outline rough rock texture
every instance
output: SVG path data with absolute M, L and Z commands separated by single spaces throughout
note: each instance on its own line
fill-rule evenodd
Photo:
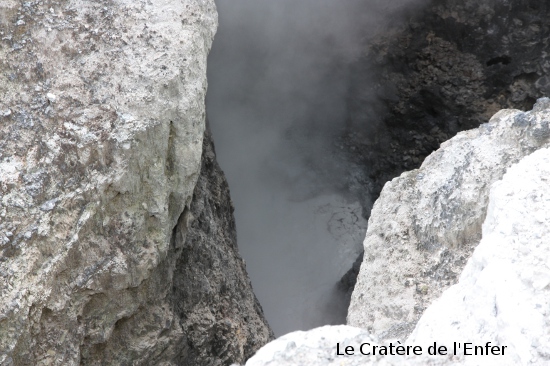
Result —
M 246 360 L 259 348 L 274 337 L 263 315 L 263 311 L 253 292 L 244 264 L 238 253 L 233 208 L 227 182 L 217 162 L 209 130 L 207 128 L 203 148 L 203 154 L 201 170 L 187 218 L 176 227 L 175 247 L 181 247 L 183 252 L 179 254 L 174 273 L 173 292 L 173 305 L 185 336 L 177 358 L 177 365 L 225 365 Z
M 363 56 L 358 59 L 350 72 L 351 84 L 349 91 L 349 125 L 343 145 L 349 150 L 348 159 L 357 163 L 371 179 L 370 185 L 359 182 L 361 192 L 370 192 L 369 199 L 375 200 L 384 184 L 404 171 L 417 168 L 426 156 L 438 148 L 440 144 L 461 131 L 477 127 L 499 110 L 507 108 L 528 110 L 537 99 L 550 94 L 550 56 L 545 51 L 550 43 L 550 3 L 534 0 L 427 0 L 415 2 L 416 6 L 406 18 L 406 22 L 397 21 L 381 35 L 370 37 Z M 354 172 L 350 179 L 354 181 L 358 173 Z
M 483 225 L 483 237 L 461 275 L 459 283 L 449 289 L 432 305 L 427 309 L 408 341 L 412 343 L 423 343 L 436 339 L 443 344 L 451 345 L 454 341 L 462 339 L 477 344 L 488 342 L 507 346 L 508 357 L 483 357 L 483 365 L 526 365 L 530 364 L 541 365 L 550 363 L 550 314 L 548 310 L 550 303 L 550 268 L 547 261 L 550 256 L 550 149 L 540 149 L 510 168 L 501 181 L 496 182 L 491 189 L 487 217 Z M 470 365 L 480 365 L 481 358 L 464 357 L 461 364 Z
M 339 139 L 346 155 L 346 165 L 353 167 L 347 177 L 348 189 L 361 199 L 366 218 L 385 183 L 405 171 L 419 167 L 425 157 L 439 148 L 440 144 L 461 131 L 477 127 L 500 109 L 513 108 L 524 110 L 529 109 L 536 99 L 550 94 L 550 61 L 548 53 L 544 51 L 550 43 L 550 5 L 544 1 L 530 0 L 417 0 L 406 15 L 378 35 L 365 34 L 366 41 L 363 54 L 351 68 L 348 104 L 349 115 L 347 132 Z
M 204 344 L 216 342 L 221 332 L 240 331 L 227 354 L 212 355 L 208 362 L 223 364 L 248 354 L 268 333 L 253 296 L 248 293 L 248 309 L 258 309 L 258 314 L 222 313 L 219 303 L 212 306 L 213 317 L 198 324 L 182 316 L 192 303 L 181 296 L 197 299 L 198 294 L 184 294 L 172 284 L 203 292 L 204 278 L 186 277 L 176 269 L 179 253 L 202 243 L 183 244 L 186 225 L 205 225 L 193 223 L 189 213 L 202 217 L 190 205 L 199 174 L 205 118 L 206 59 L 218 21 L 213 0 L 96 1 L 70 0 L 25 1 L 0 1 L 0 365 L 147 364 L 187 364 L 186 357 L 199 361 L 206 355 L 193 355 L 194 329 L 202 325 L 211 332 Z M 227 288 L 241 290 L 249 284 L 247 278 L 234 279 L 244 273 L 242 263 L 230 251 L 227 258 L 205 257 L 205 262 L 226 261 L 236 266 L 229 270 Z M 219 288 L 221 274 L 216 272 L 211 287 Z M 242 326 L 251 315 L 253 324 L 248 328 Z M 258 339 L 250 339 L 250 331 L 258 331 Z M 220 298 L 232 296 L 221 292 Z M 244 296 L 238 293 L 235 302 Z
M 287 366 L 324 365 L 494 365 L 544 365 L 549 363 L 549 343 L 550 315 L 547 310 L 550 303 L 550 269 L 548 265 L 550 228 L 550 149 L 546 148 L 536 151 L 508 169 L 502 180 L 495 182 L 490 190 L 487 216 L 483 224 L 483 237 L 461 275 L 459 283 L 446 290 L 440 298 L 428 308 L 418 323 L 412 335 L 402 344 L 423 347 L 422 356 L 364 356 L 358 352 L 360 345 L 367 342 L 373 345 L 389 345 L 389 341 L 381 343 L 366 330 L 348 326 L 328 326 L 305 332 L 297 332 L 286 335 L 264 346 L 247 362 L 246 366 L 273 365 Z M 463 348 L 453 355 L 453 342 L 468 342 L 483 346 L 488 342 L 496 346 L 507 346 L 504 356 L 464 356 Z M 439 346 L 447 346 L 450 356 L 427 356 L 427 349 L 435 340 Z M 355 352 L 354 356 L 338 356 L 335 349 L 338 342 L 341 354 L 346 346 L 354 346 Z M 378 213 L 374 209 L 372 218 Z
M 443 144 L 440 149 L 427 158 L 419 169 L 407 172 L 387 183 L 373 208 L 364 244 L 364 258 L 348 312 L 348 324 L 365 328 L 383 339 L 397 337 L 403 339 L 410 333 L 426 307 L 448 287 L 456 282 L 462 269 L 481 236 L 481 228 L 486 212 L 490 185 L 501 178 L 507 168 L 535 150 L 550 145 L 550 99 L 545 98 L 538 101 L 531 112 L 526 113 L 515 110 L 504 110 L 496 114 L 490 121 L 479 128 L 461 133 Z

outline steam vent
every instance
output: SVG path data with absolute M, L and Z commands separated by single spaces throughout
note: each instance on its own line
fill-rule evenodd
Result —
M 416 365 L 550 365 L 550 82 L 550 4 L 535 0 L 0 0 L 0 366 L 93 365 L 231 366 Z

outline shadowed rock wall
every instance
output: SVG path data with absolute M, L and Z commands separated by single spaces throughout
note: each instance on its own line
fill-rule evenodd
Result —
M 545 51 L 550 43 L 550 5 L 544 2 L 532 0 L 499 1 L 495 0 L 436 0 L 423 3 L 411 12 L 406 23 L 398 22 L 380 35 L 370 37 L 363 54 L 357 61 L 350 72 L 351 80 L 348 101 L 349 116 L 348 131 L 343 141 L 349 152 L 348 159 L 363 169 L 374 185 L 358 185 L 375 200 L 385 182 L 405 171 L 418 167 L 424 158 L 457 132 L 477 127 L 500 109 L 509 108 L 529 110 L 537 99 L 550 94 L 550 59 Z
M 264 317 L 262 309 L 252 290 L 246 271 L 245 264 L 238 253 L 237 240 L 232 204 L 227 183 L 217 161 L 209 129 L 206 128 L 200 174 L 189 211 L 185 213 L 175 230 L 174 245 L 181 250 L 175 267 L 172 300 L 175 311 L 178 315 L 185 336 L 177 359 L 179 365 L 225 365 L 246 360 L 260 347 L 272 339 L 273 335 Z
M 352 67 L 348 101 L 349 119 L 346 135 L 341 138 L 350 165 L 355 167 L 349 177 L 349 186 L 362 200 L 365 218 L 370 215 L 371 204 L 378 196 L 385 183 L 405 171 L 419 167 L 426 156 L 439 148 L 440 144 L 461 131 L 477 127 L 499 110 L 505 108 L 530 109 L 536 99 L 549 95 L 550 61 L 545 50 L 550 43 L 550 6 L 543 2 L 531 0 L 515 0 L 507 1 L 487 0 L 477 1 L 446 0 L 420 2 L 417 8 L 411 10 L 406 22 L 397 23 L 379 35 L 371 36 L 365 45 L 363 54 Z M 353 289 L 355 269 L 341 281 L 347 287 Z

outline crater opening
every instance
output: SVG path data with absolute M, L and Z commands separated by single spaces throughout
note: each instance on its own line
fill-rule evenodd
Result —
M 477 127 L 502 108 L 523 108 L 547 89 L 547 76 L 532 72 L 532 45 L 528 42 L 509 44 L 494 42 L 496 36 L 514 39 L 523 35 L 518 28 L 497 26 L 533 16 L 532 11 L 524 2 L 513 2 L 514 12 L 505 6 L 498 7 L 490 18 L 486 13 L 486 2 L 473 3 L 468 12 L 482 23 L 451 23 L 444 15 L 465 10 L 454 1 L 412 0 L 217 0 L 220 26 L 209 57 L 207 110 L 220 164 L 227 176 L 234 205 L 240 253 L 246 261 L 253 288 L 276 335 L 345 321 L 349 291 L 353 286 L 359 267 L 363 241 L 372 204 L 386 182 L 405 171 L 418 168 L 424 158 L 459 131 Z
M 350 287 L 338 285 L 360 255 L 367 225 L 366 217 L 372 205 L 370 193 L 367 189 L 370 179 L 360 160 L 349 160 L 349 152 L 369 149 L 367 145 L 377 138 L 377 119 L 365 117 L 360 131 L 350 130 L 349 102 L 354 74 L 351 68 L 364 51 L 364 40 L 402 17 L 409 5 L 420 1 L 342 0 L 218 0 L 219 28 L 209 57 L 207 110 L 220 164 L 227 176 L 235 209 L 239 250 L 245 260 L 254 290 L 276 335 L 323 325 L 345 323 Z M 376 95 L 382 88 L 369 86 L 370 79 L 365 77 L 364 84 L 370 92 L 360 99 L 387 98 L 388 92 Z M 354 284 L 348 275 L 341 283 Z

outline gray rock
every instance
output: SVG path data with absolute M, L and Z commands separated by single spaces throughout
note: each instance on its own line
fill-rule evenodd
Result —
M 209 270 L 200 278 L 177 268 L 188 247 L 212 245 L 218 234 L 214 232 L 185 245 L 187 230 L 201 211 L 194 206 L 193 195 L 205 198 L 208 192 L 197 193 L 195 187 L 200 174 L 205 124 L 206 59 L 218 23 L 214 0 L 150 1 L 60 1 L 56 2 L 4 0 L 0 2 L 0 200 L 0 225 L 13 234 L 0 236 L 0 365 L 190 364 L 219 364 L 242 360 L 270 336 L 250 287 L 243 265 L 230 239 L 224 245 L 233 249 L 202 256 L 201 265 Z M 227 204 L 219 214 L 206 210 L 203 218 L 211 229 L 232 221 Z M 187 319 L 188 298 L 202 300 L 191 306 L 211 312 L 211 318 Z M 228 341 L 228 352 L 191 357 L 187 348 L 204 347 L 204 352 L 226 350 L 215 343 Z M 210 337 L 197 344 L 194 334 L 204 326 Z M 217 298 L 200 297 L 202 293 L 220 290 Z M 221 303 L 208 303 L 223 298 Z
M 272 339 L 273 335 L 264 317 L 262 309 L 253 292 L 243 261 L 238 253 L 236 229 L 227 181 L 217 162 L 210 133 L 207 128 L 205 135 L 200 175 L 194 192 L 192 204 L 174 230 L 174 245 L 177 250 L 177 261 L 173 276 L 172 293 L 173 308 L 178 316 L 185 337 L 182 341 L 176 360 L 178 365 L 226 365 L 232 362 L 243 362 L 254 354 L 259 348 Z
M 420 168 L 403 174 L 385 185 L 380 197 L 374 205 L 364 245 L 364 258 L 349 308 L 348 324 L 368 329 L 383 339 L 396 337 L 403 339 L 409 335 L 426 307 L 447 288 L 456 282 L 465 264 L 481 237 L 481 226 L 486 215 L 490 185 L 500 179 L 510 166 L 537 149 L 548 146 L 550 140 L 547 132 L 550 110 L 538 108 L 546 101 L 542 99 L 532 112 L 525 113 L 515 110 L 504 110 L 496 114 L 490 121 L 479 128 L 461 133 L 443 144 L 439 150 L 427 157 Z M 520 116 L 529 122 L 519 124 L 515 123 Z
M 341 365 L 370 365 L 374 361 L 381 359 L 378 357 L 363 356 L 358 351 L 352 356 L 337 356 L 337 342 L 345 347 L 351 346 L 358 350 L 361 344 L 368 342 L 375 344 L 376 340 L 366 330 L 344 325 L 319 327 L 309 331 L 296 331 L 283 336 L 269 343 L 258 351 L 246 364 L 246 366 L 274 366 L 278 365 L 293 366 Z

